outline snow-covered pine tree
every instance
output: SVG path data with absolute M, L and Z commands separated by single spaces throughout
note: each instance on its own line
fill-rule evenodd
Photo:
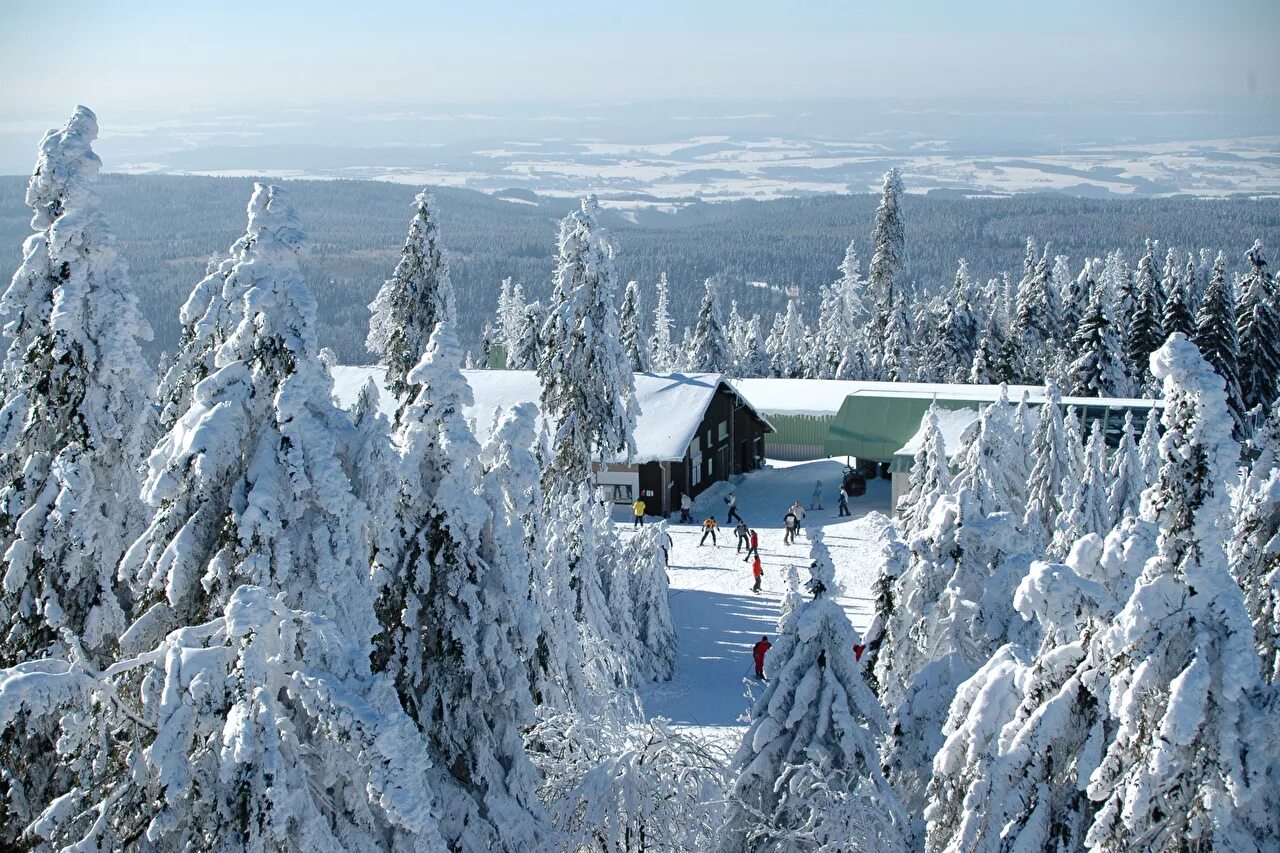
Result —
M 0 663 L 10 664 L 48 656 L 70 631 L 95 662 L 111 651 L 126 622 L 127 590 L 117 589 L 115 566 L 144 521 L 137 472 L 144 457 L 141 442 L 150 436 L 155 379 L 142 356 L 139 341 L 150 339 L 151 329 L 140 312 L 123 259 L 93 189 L 101 163 L 91 146 L 99 131 L 95 114 L 81 105 L 62 128 L 45 133 L 25 198 L 32 211 L 32 235 L 24 242 L 22 262 L 0 299 L 8 347 L 0 372 L 0 622 L 4 627 Z
M 1256 646 L 1261 657 L 1263 679 L 1272 684 L 1280 684 L 1280 445 L 1276 445 L 1280 429 L 1280 402 L 1273 404 L 1267 421 L 1253 436 L 1258 451 L 1238 494 L 1233 536 L 1229 549 L 1232 573 L 1244 591 L 1246 607 L 1253 625 Z
M 972 302 L 972 283 L 969 275 L 967 262 L 962 258 L 959 262 L 952 288 L 942 305 L 943 314 L 938 318 L 937 374 L 941 382 L 962 382 L 967 380 L 978 347 L 979 329 Z
M 1244 405 L 1239 381 L 1240 357 L 1236 323 L 1237 312 L 1233 289 L 1227 279 L 1225 271 L 1225 253 L 1219 252 L 1213 266 L 1210 280 L 1195 320 L 1196 328 L 1193 339 L 1203 356 L 1220 376 L 1224 379 L 1229 408 L 1236 422 L 1237 435 L 1243 432 Z
M 887 725 L 874 693 L 866 686 L 852 648 L 860 639 L 836 597 L 834 569 L 820 529 L 810 532 L 812 565 L 808 587 L 814 598 L 785 615 L 770 659 L 780 663 L 750 713 L 751 722 L 731 766 L 736 777 L 729 800 L 728 817 L 717 844 L 719 850 L 833 850 L 858 837 L 869 842 L 868 850 L 904 850 L 905 817 L 896 795 L 881 773 L 877 739 L 887 732 Z M 856 799 L 865 809 L 860 811 L 835 807 Z M 825 789 L 814 782 L 825 779 Z
M 903 185 L 898 168 L 892 168 L 883 176 L 882 195 L 877 209 L 871 239 L 873 253 L 868 272 L 866 291 L 870 314 L 867 324 L 868 361 L 874 365 L 882 363 L 884 354 L 884 343 L 893 312 L 900 302 L 895 287 L 895 279 L 905 265 L 905 230 L 901 209 Z
M 1148 411 L 1144 429 L 1139 441 L 1138 451 L 1143 480 L 1147 487 L 1154 485 L 1159 476 L 1160 464 L 1160 446 L 1161 432 L 1160 428 L 1161 410 L 1153 405 Z
M 715 279 L 709 278 L 704 282 L 704 294 L 694 329 L 691 346 L 686 355 L 687 369 L 694 372 L 723 373 L 732 367 L 732 357 L 720 315 L 718 286 Z
M 911 471 L 909 490 L 900 500 L 897 507 L 899 528 L 903 539 L 909 541 L 922 530 L 927 523 L 934 504 L 950 490 L 951 482 L 950 466 L 939 425 L 936 405 L 931 405 L 924 416 L 922 424 L 925 430 L 922 443 L 915 455 Z
M 1268 270 L 1261 241 L 1256 241 L 1246 254 L 1247 270 L 1240 282 L 1236 321 L 1239 352 L 1239 381 L 1245 411 L 1261 406 L 1264 411 L 1275 401 L 1280 381 L 1280 292 L 1273 277 Z
M 370 673 L 371 638 L 377 631 L 364 533 L 368 510 L 354 495 L 349 478 L 352 423 L 331 401 L 332 382 L 319 357 L 314 334 L 315 303 L 297 267 L 303 238 L 281 189 L 257 185 L 249 207 L 249 228 L 231 275 L 247 280 L 240 322 L 216 353 L 215 372 L 195 387 L 191 406 L 151 454 L 144 495 L 157 514 L 122 564 L 149 605 L 121 638 L 121 648 L 142 651 L 102 670 L 86 666 L 78 650 L 47 670 L 45 684 L 5 682 L 4 707 L 51 710 L 65 700 L 76 710 L 62 714 L 61 759 L 76 769 L 77 787 L 48 806 L 32 832 L 56 844 L 106 850 L 140 842 L 165 850 L 214 839 L 239 849 L 443 849 L 432 816 L 426 747 L 385 681 Z
M 1133 386 L 1140 394 L 1154 392 L 1154 385 L 1148 365 L 1150 355 L 1164 343 L 1162 294 L 1154 256 L 1156 244 L 1148 239 L 1145 253 L 1140 260 L 1136 276 L 1134 305 L 1125 328 L 1123 343 L 1124 355 Z
M 593 196 L 583 199 L 579 210 L 567 214 L 560 227 L 558 256 L 550 314 L 543 331 L 543 349 L 538 371 L 541 388 L 541 413 L 556 426 L 551 456 L 544 470 L 543 487 L 548 500 L 575 492 L 589 480 L 593 458 L 608 463 L 617 455 L 629 459 L 636 453 L 632 433 L 637 412 L 634 378 L 619 340 L 613 260 L 615 249 L 607 233 L 596 225 L 599 204 Z
M 1117 333 L 1122 341 L 1127 340 L 1129 327 L 1136 302 L 1132 270 L 1120 249 L 1116 249 L 1107 254 L 1104 265 L 1103 280 L 1112 309 L 1113 318 L 1116 324 Z
M 1229 508 L 1229 489 L 1238 456 L 1222 380 L 1183 335 L 1175 334 L 1151 357 L 1151 373 L 1162 382 L 1166 403 L 1159 480 L 1144 496 L 1144 510 L 1160 527 L 1156 556 L 1147 562 L 1127 604 L 1100 640 L 1111 680 L 1110 709 L 1119 726 L 1088 786 L 1089 796 L 1102 804 L 1085 841 L 1092 850 L 1175 850 L 1198 844 L 1215 849 L 1250 849 L 1273 846 L 1279 841 L 1273 816 L 1258 808 L 1263 768 L 1253 758 L 1268 754 L 1265 739 L 1275 739 L 1253 727 L 1251 700 L 1259 685 L 1258 662 L 1243 594 L 1228 571 L 1223 531 Z
M 641 311 L 638 281 L 633 280 L 627 283 L 619 313 L 618 321 L 621 334 L 621 344 L 631 370 L 635 372 L 643 372 L 648 369 L 648 354 L 640 333 Z
M 509 352 L 507 363 L 508 369 L 517 370 L 536 369 L 542 347 L 541 332 L 546 320 L 546 313 L 540 301 L 536 300 L 527 304 L 524 309 L 517 339 Z
M 1004 343 L 998 324 L 993 314 L 989 312 L 977 341 L 966 381 L 972 384 L 989 384 L 999 381 L 999 364 Z
M 1176 332 L 1180 332 L 1189 338 L 1193 337 L 1195 332 L 1195 319 L 1190 307 L 1190 296 L 1188 290 L 1188 284 L 1179 274 L 1179 264 L 1173 248 L 1169 248 L 1166 257 L 1162 283 L 1164 302 L 1162 316 L 1162 332 L 1165 337 Z
M 518 282 L 513 284 L 509 277 L 503 280 L 499 298 L 499 306 L 496 321 L 498 340 L 504 348 L 506 358 L 503 366 L 509 369 L 524 369 L 513 367 L 513 354 L 519 349 L 524 331 L 526 304 L 522 284 Z
M 439 216 L 432 193 L 424 190 L 415 197 L 415 210 L 399 260 L 390 278 L 384 282 L 373 302 L 369 306 L 371 317 L 366 346 L 369 351 L 378 355 L 386 373 L 385 386 L 402 407 L 411 389 L 406 375 L 417 365 L 425 351 L 429 337 L 439 321 L 456 322 L 453 287 L 450 281 L 448 262 L 439 228 Z
M 1069 332 L 1078 328 L 1094 288 L 1104 287 L 1103 301 L 1109 300 L 1110 294 L 1105 292 L 1105 285 L 1101 280 L 1104 262 L 1101 258 L 1085 259 L 1079 274 L 1068 282 L 1066 289 L 1060 293 L 1064 331 Z
M 777 314 L 766 347 L 771 356 L 771 375 L 780 378 L 800 378 L 804 376 L 807 352 L 811 337 L 809 329 L 801 313 L 796 300 L 789 300 L 786 312 Z
M 1125 412 L 1122 434 L 1110 466 L 1110 484 L 1108 488 L 1108 506 L 1110 514 L 1110 527 L 1118 526 L 1126 517 L 1137 518 L 1140 507 L 1141 494 L 1149 484 L 1145 478 L 1135 439 L 1135 428 L 1132 410 Z
M 351 434 L 350 449 L 345 455 L 350 461 L 350 477 L 354 494 L 367 508 L 365 539 L 369 547 L 369 561 L 376 590 L 391 581 L 391 571 L 397 558 L 396 524 L 395 515 L 400 476 L 400 458 L 392 442 L 388 420 L 380 411 L 380 394 L 376 381 L 371 376 L 362 388 L 351 414 L 354 428 Z
M 674 369 L 673 364 L 674 346 L 672 338 L 672 330 L 674 325 L 669 306 L 669 286 L 666 271 L 660 274 L 656 289 L 656 302 L 653 321 L 653 332 L 650 343 L 649 366 L 656 373 L 667 373 Z
M 741 377 L 763 377 L 769 374 L 769 360 L 762 329 L 762 320 L 759 314 L 754 314 L 745 326 L 743 349 L 738 371 Z
M 910 318 L 904 305 L 899 305 L 890 311 L 885 324 L 885 334 L 878 374 L 885 381 L 909 381 L 913 376 L 917 365 L 913 343 L 913 331 Z
M 834 378 L 844 353 L 844 348 L 853 334 L 846 324 L 847 313 L 844 307 L 844 297 L 838 282 L 829 286 L 823 286 L 820 291 L 820 305 L 817 332 L 817 345 L 813 347 L 811 356 L 813 364 L 812 371 L 814 378 L 830 379 Z
M 880 568 L 874 588 L 875 600 L 872 620 L 864 637 L 865 649 L 863 654 L 865 678 L 871 689 L 879 695 L 882 691 L 881 680 L 882 673 L 891 676 L 891 660 L 881 663 L 881 651 L 887 639 L 890 623 L 894 620 L 898 604 L 896 598 L 897 580 L 909 566 L 912 552 L 899 536 L 895 525 L 886 525 L 881 535 Z M 792 600 L 791 583 L 794 567 L 789 567 L 788 572 L 788 592 L 783 601 L 783 615 L 795 607 L 787 605 Z
M 1085 465 L 1084 474 L 1075 484 L 1074 494 L 1063 494 L 1063 510 L 1056 519 L 1054 532 L 1046 552 L 1050 558 L 1065 559 L 1074 543 L 1088 534 L 1104 535 L 1112 528 L 1112 515 L 1107 490 L 1109 479 L 1105 441 L 1100 420 L 1094 420 L 1084 452 Z
M 1062 331 L 1061 307 L 1053 283 L 1046 246 L 1039 260 L 1035 260 L 1034 244 L 1029 237 L 1027 244 L 1027 269 L 1018 287 L 1016 308 L 1008 339 L 1015 347 L 1013 366 L 1016 377 L 1027 383 L 1041 383 L 1048 377 L 1048 367 Z
M 867 303 L 866 288 L 867 284 L 861 277 L 861 263 L 855 248 L 856 241 L 851 241 L 847 247 L 844 258 L 839 268 L 842 277 L 835 282 L 843 301 L 843 308 L 846 314 L 845 323 L 849 330 L 860 330 L 865 326 L 870 316 L 870 311 Z
M 1075 483 L 1067 446 L 1065 427 L 1058 388 L 1051 380 L 1046 386 L 1046 400 L 1040 409 L 1038 422 L 1032 437 L 1031 452 L 1033 463 L 1028 486 L 1027 511 L 1022 525 L 1032 539 L 1044 545 L 1050 541 L 1057 516 L 1065 509 L 1060 503 L 1061 495 L 1074 493 Z
M 1069 354 L 1075 356 L 1068 369 L 1068 394 L 1075 396 L 1122 397 L 1128 392 L 1128 382 L 1119 340 L 1115 334 L 1111 318 L 1107 309 L 1103 290 L 1090 279 L 1086 284 L 1088 291 L 1088 305 L 1070 342 Z
M 628 543 L 621 562 L 622 567 L 630 569 L 631 597 L 634 609 L 634 623 L 642 652 L 636 663 L 636 675 L 644 681 L 670 681 L 674 674 L 677 654 L 675 629 L 669 606 L 669 581 L 667 573 L 667 553 L 669 536 L 666 521 L 645 527 Z
M 510 542 L 506 549 L 492 539 L 494 519 L 481 489 L 480 448 L 464 418 L 463 407 L 472 403 L 472 392 L 461 372 L 462 352 L 450 323 L 440 322 L 433 331 L 421 361 L 404 378 L 412 390 L 396 431 L 403 464 L 397 516 L 401 547 L 392 582 L 383 589 L 378 605 L 383 631 L 379 661 L 394 680 L 404 706 L 417 721 L 441 767 L 452 779 L 436 784 L 442 833 L 450 843 L 469 849 L 529 849 L 538 839 L 536 772 L 524 750 L 521 730 L 533 723 L 532 692 L 523 654 L 532 638 L 527 623 L 529 568 Z

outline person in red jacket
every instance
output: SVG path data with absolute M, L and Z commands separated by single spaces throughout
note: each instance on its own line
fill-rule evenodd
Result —
M 753 562 L 752 571 L 754 578 L 754 584 L 752 588 L 753 592 L 757 593 L 761 592 L 761 586 L 763 571 L 761 562 L 758 554 Z
M 749 547 L 743 559 L 743 562 L 748 562 L 754 553 L 758 558 L 758 532 L 752 528 L 749 533 Z
M 766 653 L 771 649 L 772 645 L 767 636 L 763 636 L 753 647 L 752 651 L 755 664 L 757 680 L 766 680 L 764 673 L 764 661 Z

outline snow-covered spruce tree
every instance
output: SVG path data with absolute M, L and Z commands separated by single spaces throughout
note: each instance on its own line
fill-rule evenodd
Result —
M 846 313 L 843 309 L 843 298 L 838 282 L 834 285 L 824 286 L 820 289 L 820 304 L 818 321 L 816 346 L 812 349 L 811 356 L 813 364 L 811 371 L 815 378 L 830 379 L 834 377 L 841 360 L 845 346 L 851 336 L 851 332 L 845 325 Z
M 696 372 L 721 373 L 729 370 L 732 365 L 732 359 L 720 314 L 718 287 L 714 279 L 708 278 L 705 282 L 704 295 L 694 329 L 691 348 L 687 351 L 686 360 L 689 370 Z
M 1259 451 L 1238 494 L 1233 536 L 1229 550 L 1232 573 L 1244 591 L 1246 608 L 1254 628 L 1255 644 L 1261 657 L 1263 679 L 1272 684 L 1280 684 L 1280 458 L 1280 447 L 1276 443 L 1276 427 L 1280 425 L 1280 402 L 1272 405 L 1268 421 L 1254 436 Z
M 1090 280 L 1088 305 L 1070 342 L 1070 353 L 1074 358 L 1068 369 L 1068 393 L 1073 396 L 1120 397 L 1127 394 L 1129 386 L 1119 341 L 1115 334 L 1102 289 Z
M 633 622 L 641 650 L 635 669 L 637 677 L 644 681 L 669 681 L 673 677 L 677 658 L 676 633 L 670 610 L 666 552 L 667 528 L 664 522 L 647 526 L 630 540 L 622 555 L 620 566 L 629 573 L 631 585 L 630 596 L 634 612 Z
M 6 681 L 0 706 L 48 712 L 65 700 L 73 709 L 62 713 L 61 762 L 75 771 L 76 787 L 47 807 L 31 831 L 54 844 L 106 850 L 141 842 L 160 850 L 218 842 L 236 849 L 371 850 L 380 847 L 442 849 L 432 815 L 425 745 L 401 711 L 389 684 L 370 673 L 371 637 L 377 631 L 363 535 L 367 508 L 354 496 L 348 476 L 351 421 L 331 402 L 331 379 L 318 358 L 313 328 L 315 303 L 298 270 L 296 254 L 303 240 L 281 190 L 258 185 L 249 207 L 249 234 L 232 274 L 253 280 L 244 290 L 242 320 L 215 355 L 216 372 L 195 386 L 192 405 L 152 452 L 144 494 L 157 515 L 124 562 L 150 605 L 121 638 L 122 649 L 147 649 L 98 671 L 78 651 L 44 670 L 41 683 Z
M 1110 466 L 1110 484 L 1108 488 L 1108 504 L 1111 527 L 1119 525 L 1125 517 L 1137 518 L 1140 507 L 1141 494 L 1150 484 L 1146 481 L 1134 436 L 1135 432 L 1132 410 L 1125 413 L 1122 435 Z
M 729 800 L 727 821 L 717 840 L 717 850 L 732 851 L 835 850 L 855 836 L 870 839 L 870 850 L 904 850 L 905 818 L 894 792 L 881 773 L 877 740 L 888 728 L 877 699 L 865 683 L 852 648 L 860 639 L 837 600 L 833 564 L 820 530 L 810 532 L 812 565 L 808 589 L 814 596 L 784 617 L 771 658 L 780 662 L 749 715 L 751 722 L 731 766 L 736 777 Z M 860 799 L 867 809 L 860 813 L 832 807 L 851 798 Z M 819 795 L 816 778 L 826 778 L 834 799 Z
M 811 342 L 810 330 L 801 313 L 797 300 L 789 300 L 785 313 L 777 313 L 766 347 L 771 356 L 771 375 L 780 378 L 802 378 L 805 374 L 808 348 Z
M 551 456 L 544 470 L 543 487 L 548 500 L 574 493 L 590 478 L 592 458 L 611 462 L 614 456 L 632 457 L 635 451 L 632 429 L 638 410 L 635 401 L 634 378 L 619 340 L 613 258 L 615 251 L 607 233 L 597 226 L 598 203 L 593 196 L 582 200 L 580 209 L 567 215 L 561 223 L 552 305 L 543 333 L 543 349 L 538 371 L 541 387 L 541 413 L 556 426 Z
M 895 287 L 895 279 L 905 265 L 905 230 L 901 209 L 903 185 L 898 169 L 892 168 L 883 176 L 882 197 L 878 206 L 871 238 L 873 253 L 869 267 L 866 293 L 870 315 L 867 322 L 868 361 L 874 366 L 883 362 L 884 344 L 891 316 L 899 302 Z
M 1097 850 L 1182 850 L 1192 846 L 1242 850 L 1273 846 L 1278 842 L 1274 818 L 1258 808 L 1263 768 L 1256 765 L 1255 756 L 1268 754 L 1264 739 L 1275 737 L 1252 727 L 1251 699 L 1259 685 L 1258 663 L 1243 594 L 1228 571 L 1223 530 L 1229 507 L 1228 490 L 1238 456 L 1222 381 L 1186 338 L 1177 333 L 1151 357 L 1151 373 L 1162 382 L 1166 403 L 1159 480 L 1144 496 L 1144 514 L 1150 514 L 1160 529 L 1157 554 L 1147 562 L 1129 600 L 1100 641 L 1111 679 L 1110 710 L 1119 726 L 1090 782 L 1087 793 L 1102 805 L 1087 835 L 1086 845 Z
M 1063 495 L 1064 505 L 1056 520 L 1054 533 L 1046 552 L 1050 558 L 1064 559 L 1074 543 L 1088 534 L 1103 535 L 1112 528 L 1112 514 L 1107 491 L 1109 480 L 1105 442 L 1100 421 L 1095 419 L 1084 452 L 1085 463 L 1084 474 L 1075 484 L 1074 493 Z
M 546 314 L 541 302 L 536 300 L 527 304 L 524 308 L 517 338 L 508 354 L 507 367 L 513 370 L 523 370 L 536 369 L 542 346 L 541 332 L 546 319 Z
M 1225 271 L 1226 257 L 1220 251 L 1212 267 L 1211 278 L 1195 320 L 1196 327 L 1193 339 L 1204 357 L 1225 382 L 1229 408 L 1236 422 L 1237 435 L 1242 434 L 1245 409 L 1241 393 L 1239 376 L 1240 358 L 1236 324 L 1237 312 L 1233 289 L 1227 280 Z
M 1041 406 L 1037 426 L 1032 438 L 1031 453 L 1033 464 L 1028 486 L 1027 514 L 1022 523 L 1028 534 L 1043 544 L 1047 544 L 1054 529 L 1055 520 L 1063 509 L 1060 502 L 1060 495 L 1074 493 L 1073 471 L 1066 446 L 1065 429 L 1060 397 L 1056 384 L 1051 381 L 1046 385 L 1046 402 Z
M 1078 328 L 1094 288 L 1104 287 L 1104 300 L 1109 300 L 1110 294 L 1105 292 L 1105 285 L 1101 283 L 1104 262 L 1100 257 L 1084 260 L 1080 273 L 1073 279 L 1068 280 L 1066 287 L 1058 292 L 1062 306 L 1062 319 L 1065 331 L 1069 332 Z
M 851 241 L 847 247 L 844 258 L 839 268 L 841 275 L 835 285 L 842 298 L 845 315 L 845 325 L 850 331 L 862 329 L 870 318 L 870 311 L 867 302 L 866 290 L 867 284 L 861 277 L 861 263 L 855 248 L 855 241 Z
M 762 328 L 762 318 L 756 313 L 746 325 L 744 333 L 744 340 L 742 356 L 738 367 L 739 375 L 743 377 L 763 377 L 769 375 L 770 365 Z
M 916 366 L 912 325 L 905 306 L 899 305 L 889 313 L 886 323 L 883 350 L 878 368 L 878 375 L 885 381 L 908 381 L 913 377 Z
M 1135 389 L 1140 393 L 1155 391 L 1148 365 L 1150 354 L 1160 347 L 1164 341 L 1163 320 L 1163 300 L 1154 255 L 1156 244 L 1148 239 L 1145 253 L 1139 262 L 1135 285 L 1135 302 L 1127 323 L 1123 346 L 1127 367 Z
M 1153 406 L 1148 412 L 1143 432 L 1140 438 L 1138 446 L 1138 452 L 1144 483 L 1148 487 L 1154 484 L 1158 478 L 1161 464 L 1160 453 L 1161 428 L 1160 430 L 1161 410 Z
M 388 420 L 380 411 L 380 393 L 374 377 L 370 377 L 362 388 L 351 414 L 354 428 L 350 435 L 350 448 L 344 456 L 350 459 L 350 478 L 355 495 L 367 508 L 365 539 L 369 548 L 369 563 L 376 589 L 391 581 L 391 572 L 398 557 L 398 547 L 395 517 L 400 476 L 400 458 L 392 442 Z
M 141 313 L 113 235 L 99 207 L 94 185 L 101 163 L 91 146 L 99 130 L 94 112 L 79 106 L 65 126 L 45 133 L 25 198 L 33 213 L 21 264 L 0 299 L 7 348 L 0 374 L 0 624 L 4 624 L 0 663 L 11 664 L 56 653 L 64 632 L 74 634 L 94 661 L 111 651 L 125 624 L 128 595 L 117 587 L 114 567 L 143 522 L 137 471 L 151 426 L 154 378 L 142 355 L 139 340 L 150 339 L 151 330 Z
M 1164 302 L 1162 317 L 1162 330 L 1165 337 L 1176 332 L 1180 332 L 1189 338 L 1193 338 L 1195 331 L 1195 319 L 1190 306 L 1189 281 L 1185 281 L 1179 273 L 1179 265 L 1174 251 L 1171 247 L 1167 252 L 1162 283 Z M 1194 267 L 1189 274 L 1194 275 Z
M 669 306 L 669 286 L 666 271 L 660 274 L 656 289 L 656 301 L 653 322 L 653 333 L 650 340 L 649 366 L 655 373 L 665 373 L 673 370 L 673 350 L 672 330 L 674 325 Z
M 640 333 L 640 316 L 641 312 L 638 282 L 633 280 L 627 283 L 619 313 L 619 325 L 621 333 L 621 344 L 632 371 L 643 372 L 648 369 L 648 353 Z
M 1268 270 L 1261 241 L 1256 241 L 1246 255 L 1248 268 L 1240 283 L 1236 322 L 1239 351 L 1239 380 L 1244 409 L 1250 410 L 1257 406 L 1268 408 L 1277 397 L 1280 380 L 1280 292 L 1273 277 Z
M 999 380 L 999 370 L 1000 354 L 1003 348 L 1004 340 L 994 316 L 989 313 L 976 344 L 974 354 L 966 380 L 972 384 L 990 384 Z
M 441 831 L 449 842 L 467 849 L 528 849 L 537 839 L 536 771 L 524 751 L 521 729 L 534 721 L 528 669 L 520 656 L 530 642 L 527 563 L 492 540 L 493 516 L 481 490 L 480 449 L 461 412 L 473 397 L 461 370 L 462 352 L 450 323 L 440 322 L 431 335 L 423 359 L 404 377 L 413 392 L 402 412 L 396 440 L 402 455 L 402 476 L 397 517 L 402 545 L 391 583 L 382 589 L 378 605 L 383 630 L 377 662 L 394 680 L 404 706 L 418 722 L 440 767 L 453 779 L 437 783 Z
M 378 355 L 386 373 L 385 385 L 402 407 L 412 390 L 406 376 L 417 365 L 426 349 L 429 338 L 439 321 L 455 322 L 454 294 L 450 280 L 448 262 L 439 229 L 439 217 L 433 195 L 425 189 L 415 197 L 415 211 L 401 255 L 390 279 L 385 281 L 369 308 L 372 314 L 366 345 L 369 351 Z
M 977 425 L 965 434 L 966 441 L 957 456 L 959 469 L 954 489 L 967 488 L 972 490 L 984 513 L 1010 512 L 1020 520 L 1026 511 L 1028 490 L 1025 468 L 1012 461 L 1027 453 L 1020 441 L 1015 420 L 1016 408 L 1008 402 L 1007 387 L 1002 386 L 1000 396 L 996 402 L 983 408 Z
M 909 541 L 926 525 L 933 506 L 941 496 L 949 491 L 951 483 L 950 467 L 938 421 L 936 405 L 931 405 L 923 418 L 924 434 L 922 443 L 915 455 L 911 471 L 909 490 L 900 500 L 897 507 L 899 528 L 903 539 Z
M 863 655 L 865 677 L 869 687 L 879 695 L 881 691 L 881 651 L 888 637 L 889 624 L 895 619 L 897 607 L 896 594 L 897 582 L 910 563 L 911 551 L 898 535 L 896 525 L 886 525 L 881 533 L 880 568 L 874 588 L 875 596 L 873 617 L 864 637 L 865 649 Z M 791 581 L 796 569 L 792 565 L 788 570 L 788 592 L 784 598 L 782 607 L 784 615 L 795 607 L 788 605 L 792 595 Z M 889 673 L 892 658 L 886 658 L 885 673 Z
M 158 434 L 166 433 L 189 408 L 194 387 L 214 370 L 214 354 L 238 323 L 243 293 L 224 291 L 238 250 L 235 246 L 225 257 L 211 259 L 207 264 L 205 276 L 195 286 L 178 314 L 182 328 L 179 348 L 171 360 L 163 364 L 164 368 L 157 392 L 157 402 L 160 412 L 157 427 Z
M 1034 260 L 1034 244 L 1029 237 L 1027 244 L 1027 268 L 1017 291 L 1017 303 L 1008 338 L 1015 348 L 1013 367 L 1016 377 L 1025 382 L 1037 384 L 1046 380 L 1051 357 L 1057 346 L 1062 330 L 1061 308 L 1053 284 L 1046 247 L 1039 260 Z

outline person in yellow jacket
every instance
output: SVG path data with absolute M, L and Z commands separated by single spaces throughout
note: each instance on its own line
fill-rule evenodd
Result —
M 637 499 L 632 505 L 634 517 L 633 529 L 643 525 L 646 505 L 643 499 Z
M 714 516 L 709 516 L 703 523 L 703 534 L 698 546 L 705 544 L 707 537 L 710 536 L 714 547 L 716 544 L 716 530 L 717 524 Z

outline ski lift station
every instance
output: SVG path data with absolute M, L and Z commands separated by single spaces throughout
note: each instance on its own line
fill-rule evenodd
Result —
M 978 421 L 980 408 L 999 400 L 1003 386 L 766 378 L 735 380 L 735 384 L 756 409 L 766 417 L 775 429 L 769 440 L 769 457 L 782 460 L 845 459 L 852 463 L 877 463 L 888 468 L 893 482 L 893 505 L 904 491 L 915 452 L 922 440 L 921 420 L 932 403 L 944 411 L 939 420 L 948 458 L 953 458 L 963 443 L 965 430 Z M 1162 405 L 1160 400 L 1127 398 L 1062 397 L 1061 404 L 1068 413 L 1073 407 L 1086 430 L 1094 420 L 1100 420 L 1111 445 L 1118 440 L 1126 413 L 1133 412 L 1139 431 L 1150 409 Z M 1025 395 L 1029 405 L 1037 408 L 1047 402 L 1044 388 L 1040 386 L 1005 385 L 1010 402 L 1018 403 Z

